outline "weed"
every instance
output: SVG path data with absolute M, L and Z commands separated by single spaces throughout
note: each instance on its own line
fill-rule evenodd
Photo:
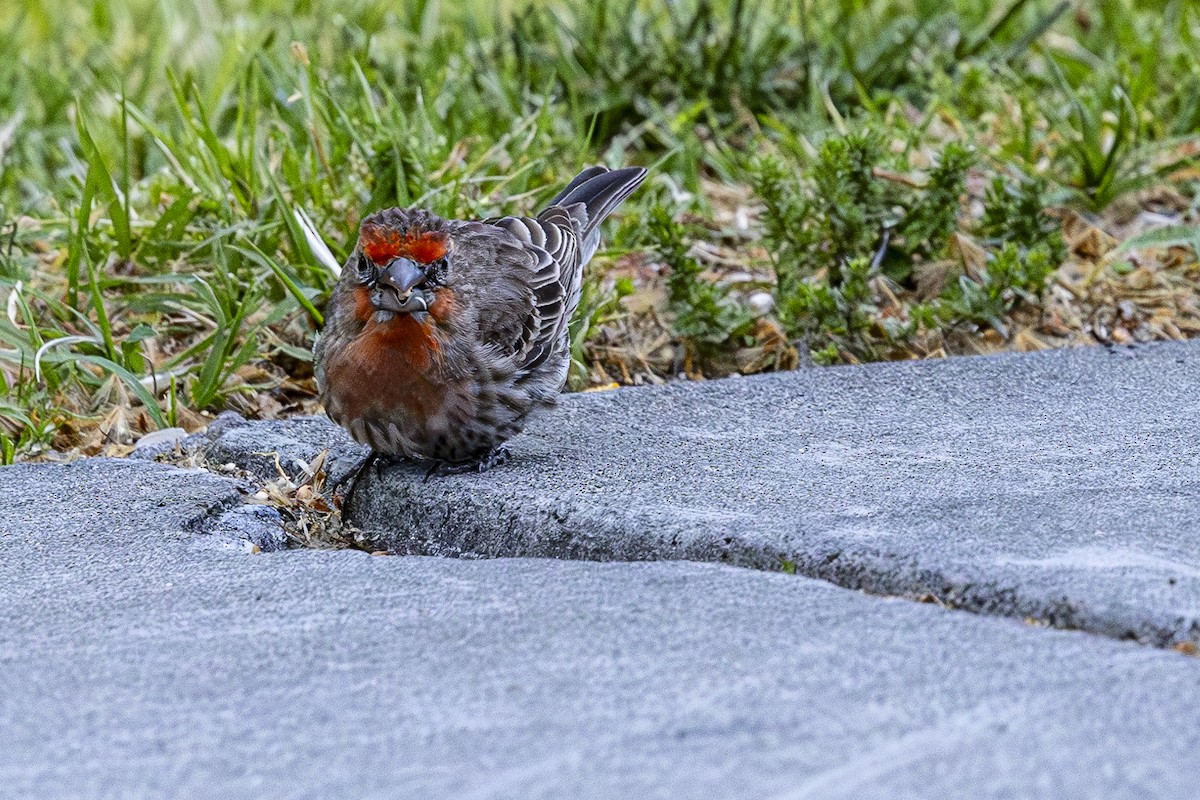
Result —
M 987 246 L 1014 243 L 1025 250 L 1045 245 L 1050 262 L 1061 263 L 1065 255 L 1065 247 L 1058 221 L 1046 213 L 1049 203 L 1047 181 L 1043 178 L 1029 178 L 1020 174 L 1011 180 L 998 175 L 993 177 L 985 195 L 983 212 L 978 227 L 978 232 Z
M 939 256 L 950 236 L 958 227 L 967 172 L 975 162 L 975 155 L 969 148 L 952 141 L 942 151 L 938 162 L 930 171 L 925 186 L 911 198 L 896 228 L 899 240 L 903 242 L 905 254 L 910 257 L 915 255 L 927 259 Z M 907 280 L 907 271 L 895 276 Z
M 751 318 L 749 312 L 732 303 L 721 289 L 702 276 L 702 269 L 697 260 L 690 256 L 686 229 L 661 205 L 653 210 L 650 220 L 650 236 L 663 262 L 668 268 L 667 283 L 669 308 L 673 315 L 672 325 L 675 332 L 689 343 L 700 356 L 710 356 L 717 349 L 728 343 L 733 337 L 746 331 Z
M 807 346 L 814 363 L 881 358 L 898 344 L 906 344 L 925 327 L 950 327 L 960 322 L 981 322 L 1006 332 L 1002 321 L 1019 300 L 1036 300 L 1048 275 L 1061 261 L 1064 247 L 1056 225 L 1045 213 L 1044 182 L 1028 180 L 1011 184 L 1002 176 L 994 175 L 979 224 L 963 219 L 965 178 L 977 158 L 971 148 L 952 141 L 944 147 L 923 179 L 906 177 L 897 171 L 907 166 L 907 153 L 888 158 L 881 139 L 868 131 L 826 140 L 808 166 L 811 177 L 806 181 L 776 155 L 759 158 L 750 167 L 752 181 L 764 205 L 764 235 L 776 274 L 777 307 L 786 331 Z M 903 310 L 893 307 L 896 291 L 915 280 L 914 265 L 946 263 L 953 234 L 959 237 L 960 247 L 974 235 L 988 236 L 981 251 L 987 264 L 978 275 L 963 274 L 928 305 Z
M 1051 257 L 1051 248 L 1043 243 L 1027 249 L 1008 242 L 999 252 L 989 254 L 986 266 L 979 274 L 973 276 L 963 275 L 944 292 L 937 312 L 943 320 L 973 322 L 990 326 L 1006 337 L 1008 332 L 1004 319 L 1016 303 L 1022 300 L 1036 301 L 1056 264 Z

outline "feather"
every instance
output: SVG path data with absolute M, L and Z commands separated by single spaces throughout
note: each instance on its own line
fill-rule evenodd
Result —
M 602 221 L 644 181 L 647 171 L 639 167 L 610 170 L 598 165 L 581 171 L 536 217 L 508 217 L 486 220 L 487 224 L 508 232 L 529 256 L 525 261 L 528 272 L 521 279 L 532 290 L 531 305 L 526 309 L 520 342 L 514 343 L 518 369 L 528 375 L 544 365 L 551 355 L 566 348 L 568 325 L 579 304 L 583 268 L 599 247 L 599 226 Z

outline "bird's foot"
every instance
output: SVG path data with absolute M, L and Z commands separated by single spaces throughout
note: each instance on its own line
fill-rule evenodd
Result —
M 350 486 L 343 498 L 341 505 L 341 509 L 349 509 L 364 473 L 368 468 L 373 472 L 376 479 L 380 477 L 385 468 L 406 460 L 401 456 L 396 456 L 373 451 L 366 456 L 352 472 L 348 479 Z
M 435 462 L 430 468 L 426 475 L 426 481 L 434 475 L 443 476 L 471 473 L 482 473 L 507 462 L 511 458 L 511 453 L 505 445 L 499 445 L 477 461 L 458 463 Z

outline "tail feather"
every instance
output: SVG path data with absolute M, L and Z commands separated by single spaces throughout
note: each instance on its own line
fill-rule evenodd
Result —
M 574 223 L 578 225 L 578 238 L 561 236 L 557 240 L 579 250 L 568 257 L 557 251 L 553 255 L 564 271 L 558 277 L 563 304 L 560 312 L 554 315 L 557 323 L 545 338 L 546 342 L 566 342 L 568 323 L 576 311 L 580 300 L 583 269 L 598 249 L 600 242 L 600 223 L 644 181 L 648 171 L 639 167 L 610 170 L 601 166 L 595 166 L 584 170 L 571 181 L 536 218 L 543 228 L 568 228 Z
M 596 165 L 585 169 L 572 179 L 547 205 L 547 207 L 559 206 L 564 205 L 563 200 L 582 184 L 595 177 L 605 174 L 609 172 L 608 168 Z
M 584 241 L 590 240 L 592 232 L 597 230 L 601 222 L 643 182 L 648 171 L 640 166 L 611 170 L 596 166 L 585 170 L 573 179 L 550 203 L 548 207 L 562 207 L 570 210 L 571 206 L 582 204 L 587 212 L 581 230 L 581 236 Z

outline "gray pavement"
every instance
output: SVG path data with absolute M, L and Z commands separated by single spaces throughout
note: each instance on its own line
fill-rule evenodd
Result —
M 470 560 L 372 556 L 353 551 L 246 552 L 243 529 L 222 523 L 247 488 L 228 479 L 141 462 L 93 460 L 66 466 L 15 466 L 0 471 L 0 797 L 92 797 L 703 798 L 1194 798 L 1200 755 L 1200 660 L 1165 650 L 850 591 L 808 578 L 702 563 L 586 563 L 540 559 Z M 621 394 L 568 405 L 559 422 L 581 436 L 587 419 L 639 418 Z M 455 492 L 456 481 L 430 485 L 433 496 Z M 602 486 L 615 479 L 605 468 L 588 473 Z M 545 452 L 545 432 L 523 452 Z M 814 480 L 797 471 L 798 487 Z
M 374 546 L 402 553 L 475 556 L 528 556 L 600 560 L 691 559 L 795 572 L 874 593 L 935 600 L 954 608 L 1024 618 L 1162 646 L 1200 640 L 1200 346 L 1192 343 L 1116 350 L 1092 349 L 929 362 L 837 368 L 571 396 L 512 443 L 512 462 L 486 474 L 424 479 L 424 469 L 401 466 L 367 476 L 348 514 Z M 217 461 L 234 461 L 271 475 L 276 451 L 286 464 L 332 446 L 334 473 L 340 478 L 362 453 L 323 418 L 235 427 L 219 433 L 209 451 Z

